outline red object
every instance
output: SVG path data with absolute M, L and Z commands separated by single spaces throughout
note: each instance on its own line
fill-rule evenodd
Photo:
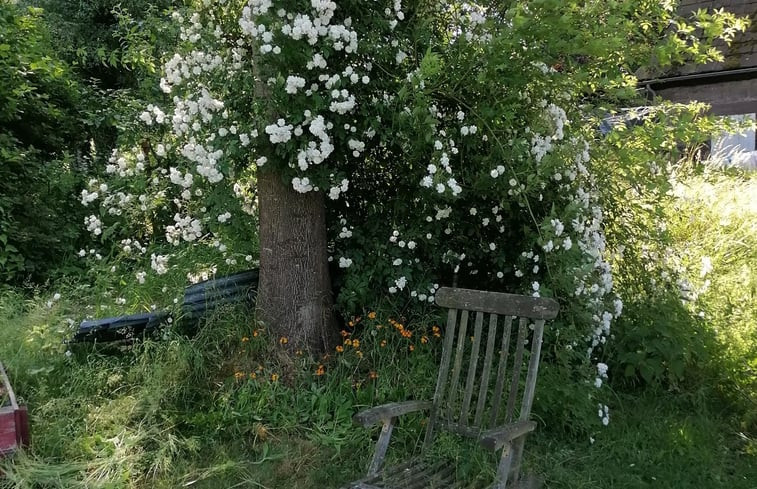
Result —
M 6 456 L 16 451 L 20 447 L 28 446 L 30 438 L 27 406 L 19 406 L 9 380 L 1 362 L 0 364 L 0 392 L 4 392 L 7 396 L 9 402 L 4 405 L 0 406 L 0 457 Z

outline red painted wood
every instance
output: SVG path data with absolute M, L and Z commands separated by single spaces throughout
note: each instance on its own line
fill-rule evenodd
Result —
M 29 426 L 28 411 L 26 406 L 21 406 L 15 411 L 16 431 L 17 445 L 24 447 L 29 446 L 30 440 L 30 431 Z
M 5 408 L 0 408 L 0 455 L 14 451 L 18 447 L 16 425 L 16 418 L 15 411 L 11 408 L 7 407 Z
M 0 391 L 8 395 L 7 400 L 9 405 L 5 406 L 0 406 L 0 457 L 13 453 L 17 448 L 28 445 L 30 441 L 30 437 L 28 417 L 28 412 L 26 406 L 18 406 L 12 387 L 1 362 L 0 365 Z

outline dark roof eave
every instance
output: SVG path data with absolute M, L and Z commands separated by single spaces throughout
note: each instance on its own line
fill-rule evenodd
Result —
M 645 80 L 639 80 L 639 86 L 650 87 L 656 89 L 661 89 L 682 86 L 687 86 L 726 81 L 734 81 L 753 78 L 757 77 L 757 66 L 753 67 L 698 73 Z

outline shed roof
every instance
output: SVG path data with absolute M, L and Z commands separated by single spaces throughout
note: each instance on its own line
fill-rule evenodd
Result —
M 723 8 L 727 11 L 734 13 L 740 16 L 748 16 L 751 22 L 746 32 L 739 33 L 729 47 L 722 43 L 715 44 L 724 52 L 724 60 L 720 62 L 713 62 L 702 65 L 689 64 L 677 67 L 667 72 L 665 76 L 672 76 L 722 71 L 756 67 L 757 63 L 757 0 L 680 0 L 679 7 L 679 13 L 686 15 L 698 9 L 716 9 Z

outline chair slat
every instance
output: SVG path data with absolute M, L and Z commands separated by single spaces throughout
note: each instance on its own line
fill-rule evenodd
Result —
M 458 288 L 445 288 L 438 289 L 435 295 L 435 303 L 442 307 L 466 310 L 481 311 L 481 312 L 532 318 L 533 319 L 553 319 L 558 314 L 559 304 L 551 298 L 537 298 L 519 295 L 494 292 L 489 292 Z
M 491 314 L 489 320 L 489 326 L 484 363 L 482 373 L 476 410 L 474 420 L 474 425 L 480 427 L 486 405 L 491 367 L 492 367 L 493 354 L 496 340 L 497 322 L 498 318 L 496 314 Z
M 448 374 L 450 365 L 458 313 L 457 309 L 449 309 L 448 316 L 441 362 L 436 386 L 433 401 L 433 405 L 426 432 L 424 446 L 428 446 L 433 440 L 436 421 L 439 416 L 441 407 L 446 391 Z
M 511 422 L 513 419 L 513 414 L 518 390 L 521 371 L 521 366 L 523 355 L 528 319 L 523 317 L 519 318 L 519 326 L 515 356 L 513 362 L 513 370 L 506 412 L 506 422 Z
M 494 404 L 492 410 L 489 426 L 491 428 L 496 427 L 502 398 L 504 389 L 508 358 L 509 354 L 509 342 L 511 337 L 513 316 L 506 316 L 505 320 L 497 374 L 496 386 L 493 400 Z
M 457 345 L 451 382 L 449 388 L 449 393 L 447 401 L 447 405 L 448 409 L 447 414 L 447 419 L 450 421 L 454 419 L 454 405 L 459 383 L 460 372 L 461 372 L 467 331 L 468 315 L 468 311 L 464 310 L 461 314 Z
M 431 482 L 439 483 L 446 482 L 454 472 L 454 467 L 445 462 L 432 466 L 425 466 L 420 470 L 410 473 L 407 477 L 391 482 L 387 487 L 400 489 L 423 489 L 429 487 L 428 484 Z
M 523 395 L 520 417 L 521 420 L 527 420 L 530 415 L 534 395 L 539 363 L 545 320 L 536 320 L 533 333 L 531 353 L 525 387 Z
M 483 313 L 479 312 L 476 315 L 473 343 L 467 377 L 462 408 L 460 418 L 460 424 L 464 426 L 467 425 L 469 408 L 471 403 L 477 369 L 480 345 L 483 327 Z

